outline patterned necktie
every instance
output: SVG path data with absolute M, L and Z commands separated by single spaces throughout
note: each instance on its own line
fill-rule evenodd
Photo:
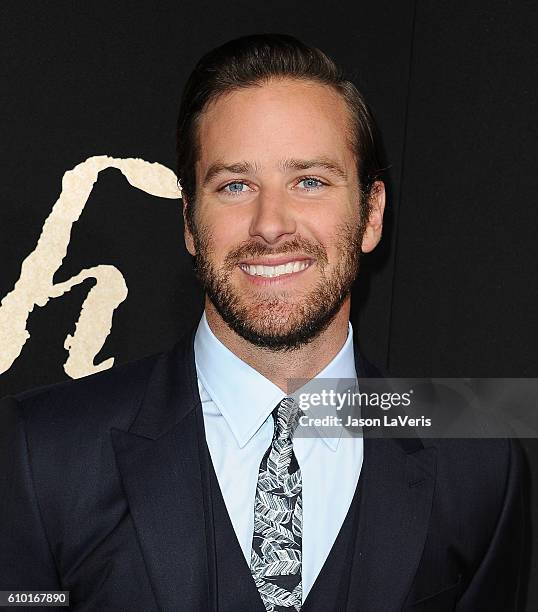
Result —
M 286 397 L 277 406 L 273 412 L 275 427 L 271 445 L 261 461 L 259 470 L 254 509 L 254 530 L 251 557 L 251 571 L 262 600 L 268 612 L 281 612 L 301 609 L 302 599 L 301 565 L 302 551 L 302 486 L 301 473 L 293 451 L 292 438 L 301 413 L 297 404 L 292 398 Z

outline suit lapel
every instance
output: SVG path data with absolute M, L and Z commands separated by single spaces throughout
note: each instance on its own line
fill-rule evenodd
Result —
M 156 363 L 138 415 L 128 431 L 113 429 L 111 433 L 118 466 L 131 513 L 159 609 L 189 610 L 210 609 L 216 595 L 214 591 L 214 549 L 211 530 L 206 528 L 210 512 L 207 491 L 203 485 L 207 477 L 207 463 L 203 449 L 203 425 L 194 364 L 193 331 L 170 352 L 162 355 Z
M 418 437 L 394 438 L 373 438 L 366 434 L 364 438 L 364 457 L 360 480 L 359 524 L 352 570 L 347 610 L 359 609 L 363 612 L 377 612 L 381 610 L 400 610 L 410 588 L 422 554 L 427 534 L 432 505 L 436 474 L 436 448 L 426 448 Z M 355 343 L 355 356 L 359 380 L 368 377 L 378 377 L 383 375 L 361 356 Z
M 419 449 L 408 453 L 394 440 L 364 438 L 364 459 L 361 475 L 361 487 L 358 534 L 356 539 L 347 610 L 359 609 L 363 612 L 377 612 L 381 610 L 400 610 L 411 585 L 419 563 L 426 537 L 434 490 L 436 457 L 434 449 Z

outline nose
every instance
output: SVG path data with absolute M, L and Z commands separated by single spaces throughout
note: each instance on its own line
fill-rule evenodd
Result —
M 267 243 L 272 244 L 287 236 L 292 235 L 296 232 L 296 222 L 291 204 L 288 200 L 287 196 L 284 190 L 271 190 L 267 189 L 260 192 L 256 199 L 254 214 L 250 225 L 249 232 L 252 237 L 260 237 Z

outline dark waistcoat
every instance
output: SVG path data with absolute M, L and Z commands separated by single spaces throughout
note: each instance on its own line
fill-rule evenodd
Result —
M 227 511 L 214 469 L 209 458 L 209 473 L 216 566 L 216 587 L 219 612 L 266 612 L 262 602 L 237 538 Z M 348 596 L 352 579 L 351 572 L 357 534 L 361 483 L 360 478 L 351 505 L 333 546 L 302 607 L 302 612 L 339 612 L 353 608 L 348 606 Z

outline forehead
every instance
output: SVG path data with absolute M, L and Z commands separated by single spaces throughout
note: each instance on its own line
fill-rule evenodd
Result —
M 353 163 L 353 153 L 350 142 L 350 112 L 342 96 L 330 86 L 315 82 L 285 78 L 271 81 L 223 94 L 209 105 L 200 118 L 198 135 L 200 152 L 198 164 L 204 167 L 218 159 L 226 161 L 251 160 L 263 167 L 273 165 L 279 159 L 297 157 L 308 158 L 325 156 L 335 158 L 343 164 Z

